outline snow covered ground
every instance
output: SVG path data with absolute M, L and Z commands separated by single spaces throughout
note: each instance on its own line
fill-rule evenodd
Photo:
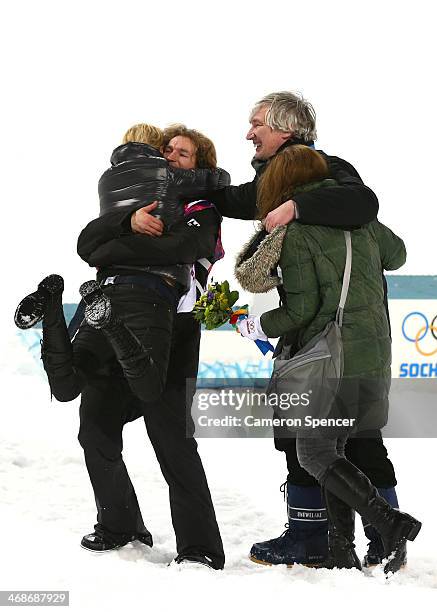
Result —
M 95 506 L 80 447 L 76 439 L 78 424 L 78 400 L 67 405 L 51 401 L 47 383 L 15 333 L 8 331 L 2 334 L 3 348 L 0 366 L 2 413 L 0 436 L 1 562 L 0 589 L 70 590 L 70 607 L 79 610 L 211 610 L 318 609 L 328 610 L 419 609 L 435 609 L 437 602 L 437 548 L 435 470 L 435 439 L 389 440 L 388 447 L 397 469 L 400 505 L 423 521 L 424 526 L 415 543 L 409 546 L 409 566 L 387 582 L 378 571 L 360 573 L 355 570 L 319 570 L 304 568 L 268 568 L 250 562 L 247 557 L 252 542 L 279 535 L 286 517 L 279 486 L 286 474 L 283 456 L 274 450 L 271 439 L 201 439 L 199 446 L 209 480 L 227 556 L 224 572 L 213 572 L 205 568 L 167 566 L 175 554 L 174 534 L 171 527 L 167 490 L 140 419 L 125 428 L 125 459 L 137 492 L 145 521 L 153 535 L 155 544 L 152 550 L 138 543 L 105 555 L 95 555 L 81 549 L 79 543 L 82 535 L 92 530 L 95 518 Z M 365 550 L 365 540 L 358 524 L 358 548 L 361 556 Z

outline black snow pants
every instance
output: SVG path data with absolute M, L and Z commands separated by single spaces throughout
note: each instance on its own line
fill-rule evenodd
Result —
M 194 438 L 187 436 L 187 406 L 191 406 L 192 397 L 186 397 L 186 378 L 195 378 L 197 374 L 200 336 L 200 327 L 190 313 L 175 316 L 166 388 L 158 401 L 146 404 L 136 398 L 122 379 L 112 379 L 112 383 L 103 385 L 97 380 L 95 385 L 89 384 L 82 393 L 79 440 L 84 450 L 86 462 L 96 499 L 98 514 L 97 521 L 113 533 L 138 533 L 145 528 L 134 489 L 122 458 L 122 429 L 124 424 L 140 416 L 144 417 L 148 434 L 153 446 L 163 474 L 169 486 L 171 512 L 178 553 L 200 552 L 212 558 L 216 567 L 224 567 L 223 547 L 206 478 Z M 195 430 L 190 422 L 188 429 Z
M 112 377 L 104 381 L 97 379 L 84 389 L 80 409 L 80 424 L 79 441 L 84 450 L 86 463 L 95 494 L 98 513 L 97 520 L 106 529 L 114 533 L 138 533 L 145 529 L 136 495 L 122 458 L 122 430 L 125 423 L 143 415 L 149 437 L 168 485 L 172 520 L 176 536 L 177 554 L 199 552 L 211 557 L 216 567 L 222 568 L 224 564 L 223 547 L 206 478 L 194 437 L 187 437 L 186 407 L 191 405 L 192 397 L 186 397 L 186 378 L 195 378 L 197 374 L 200 337 L 200 327 L 189 312 L 175 317 L 166 387 L 160 399 L 152 403 L 141 402 L 131 391 L 123 379 Z M 190 423 L 188 428 L 195 429 Z

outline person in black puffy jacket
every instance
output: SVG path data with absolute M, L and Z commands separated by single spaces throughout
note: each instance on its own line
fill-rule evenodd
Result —
M 189 157 L 181 167 L 172 167 L 162 153 L 164 142 L 164 131 L 147 124 L 138 124 L 127 131 L 123 139 L 123 144 L 115 149 L 111 157 L 111 167 L 105 171 L 99 181 L 100 216 L 120 213 L 126 216 L 125 234 L 132 234 L 130 223 L 131 215 L 148 201 L 154 198 L 156 207 L 152 213 L 160 219 L 176 239 L 170 254 L 171 263 L 161 264 L 143 259 L 142 265 L 126 264 L 124 235 L 116 236 L 109 248 L 109 266 L 99 265 L 97 280 L 84 283 L 80 289 L 85 305 L 85 320 L 89 326 L 102 331 L 112 347 L 132 389 L 142 401 L 156 400 L 164 389 L 169 355 L 173 320 L 179 300 L 189 290 L 192 283 L 192 267 L 195 261 L 191 257 L 187 263 L 181 262 L 183 255 L 178 248 L 180 240 L 185 241 L 184 205 L 196 194 L 229 184 L 230 178 L 227 172 L 216 167 L 215 149 L 210 141 L 195 131 L 195 136 L 206 143 L 201 150 L 205 152 L 199 162 L 206 167 L 193 168 Z M 144 320 L 144 309 L 137 310 L 137 305 L 127 301 L 121 310 L 112 308 L 108 290 L 102 291 L 101 287 L 115 284 L 133 284 L 141 287 L 142 295 L 152 298 L 158 293 L 164 304 L 162 308 L 151 307 L 148 320 Z M 58 384 L 58 377 L 51 376 L 52 363 L 46 368 L 54 396 L 61 401 L 72 399 L 80 393 L 83 383 L 81 375 L 74 370 Z M 51 362 L 51 342 L 44 342 L 43 363 Z M 138 324 L 139 319 L 148 326 L 144 329 Z M 22 321 L 21 327 L 29 327 L 26 321 Z M 144 236 L 138 236 L 143 247 Z M 186 142 L 187 156 L 190 142 Z M 116 261 L 119 252 L 121 261 Z M 181 126 L 173 126 L 180 130 Z
M 171 134 L 184 130 L 185 126 L 177 125 L 171 126 L 164 132 L 153 126 L 146 124 L 138 124 L 127 131 L 123 138 L 123 143 L 112 152 L 111 159 L 111 167 L 104 172 L 99 181 L 100 216 L 121 209 L 132 212 L 142 207 L 147 203 L 153 200 L 157 201 L 157 206 L 152 214 L 162 220 L 166 231 L 183 218 L 183 208 L 182 204 L 213 190 L 223 188 L 230 184 L 230 178 L 227 172 L 217 167 L 216 154 L 211 142 L 198 132 L 185 129 L 188 133 L 194 132 L 206 150 L 200 160 L 196 160 L 196 167 L 172 167 L 163 155 L 164 143 L 167 149 Z M 184 158 L 191 162 L 188 149 Z

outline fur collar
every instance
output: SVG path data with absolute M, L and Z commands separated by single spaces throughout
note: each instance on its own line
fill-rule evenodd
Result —
M 266 233 L 265 230 L 258 231 L 243 248 L 237 257 L 235 268 L 235 275 L 242 288 L 253 293 L 264 293 L 276 287 L 282 283 L 276 273 L 276 269 L 280 258 L 282 247 L 282 243 L 287 230 L 287 225 L 276 227 L 271 234 Z

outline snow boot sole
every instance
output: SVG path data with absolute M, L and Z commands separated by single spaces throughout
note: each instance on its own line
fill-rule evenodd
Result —
M 322 564 L 299 563 L 287 564 L 274 564 L 266 561 L 260 560 L 255 557 L 251 556 L 249 556 L 249 558 L 252 562 L 266 566 L 273 567 L 275 567 L 279 565 L 286 565 L 287 569 L 291 569 L 296 565 L 297 565 L 310 568 L 321 568 Z
M 19 304 L 15 312 L 14 319 L 15 324 L 18 328 L 23 330 L 30 329 L 43 319 L 46 307 L 49 303 L 52 296 L 58 295 L 62 293 L 64 288 L 64 282 L 61 276 L 54 274 L 46 277 L 40 282 L 36 291 L 26 296 Z

